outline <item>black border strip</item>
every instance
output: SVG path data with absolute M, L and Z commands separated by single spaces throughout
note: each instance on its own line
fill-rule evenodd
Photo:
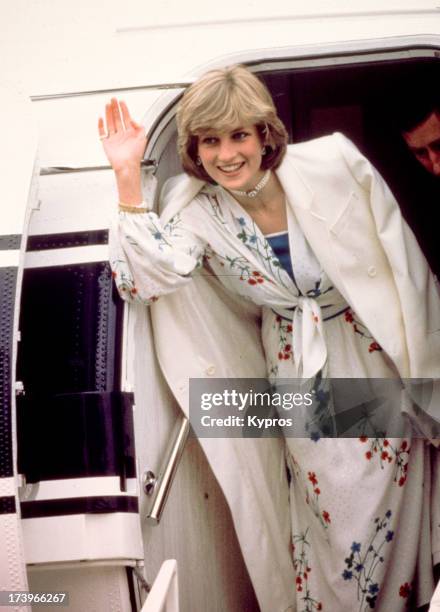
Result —
M 21 502 L 21 515 L 23 519 L 82 514 L 114 513 L 118 512 L 131 513 L 139 513 L 139 507 L 138 498 L 133 496 L 101 496 L 97 497 L 82 497 L 31 501 Z
M 13 496 L 3 496 L 1 497 L 0 498 L 0 515 L 7 514 L 15 514 L 16 512 L 16 506 L 15 497 Z
M 21 234 L 11 234 L 9 235 L 0 235 L 0 251 L 3 251 L 20 249 L 21 243 L 21 238 L 22 238 Z
M 27 251 L 35 251 L 86 246 L 90 246 L 108 244 L 108 229 L 96 230 L 60 233 L 56 234 L 48 234 L 29 236 L 27 242 Z
M 14 310 L 17 278 L 17 267 L 11 267 L 0 268 L 0 349 L 1 353 L 0 366 L 0 478 L 14 476 L 13 455 L 12 412 L 11 402 L 13 373 L 12 366 Z

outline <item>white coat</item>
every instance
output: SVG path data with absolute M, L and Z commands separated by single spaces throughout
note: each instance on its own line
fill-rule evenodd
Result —
M 440 299 L 434 278 L 389 189 L 370 163 L 349 140 L 340 134 L 329 136 L 291 146 L 276 173 L 302 230 L 326 273 L 393 362 L 402 378 L 440 378 Z M 245 561 L 263 612 L 285 612 L 295 600 L 292 562 L 289 547 L 288 489 L 285 477 L 283 441 L 279 439 L 233 439 L 200 439 L 201 443 L 229 504 Z M 258 378 L 266 375 L 259 325 L 259 309 L 231 297 L 213 278 L 196 274 L 193 282 L 173 294 L 163 297 L 151 307 L 157 354 L 166 379 L 184 412 L 188 415 L 188 387 L 190 378 L 216 377 L 221 378 Z M 183 177 L 167 186 L 163 195 L 166 208 L 162 215 L 164 223 L 191 201 L 202 186 L 201 181 Z M 440 405 L 434 396 L 424 410 L 439 419 Z M 418 420 L 429 436 L 433 436 L 430 419 L 422 414 Z M 176 354 L 191 355 L 190 359 L 176 359 Z

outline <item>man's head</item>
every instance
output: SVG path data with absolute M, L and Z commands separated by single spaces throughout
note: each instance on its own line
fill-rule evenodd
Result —
M 440 178 L 440 108 L 433 107 L 430 111 L 422 120 L 411 126 L 406 127 L 401 133 L 407 145 L 416 158 L 424 167 L 427 171 Z

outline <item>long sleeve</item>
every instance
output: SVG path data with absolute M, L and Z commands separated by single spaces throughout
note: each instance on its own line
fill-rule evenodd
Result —
M 184 211 L 176 214 L 167 224 L 162 224 L 157 214 L 152 211 L 138 214 L 118 212 L 112 221 L 109 234 L 109 258 L 113 276 L 120 296 L 127 301 L 138 301 L 145 304 L 153 303 L 161 296 L 174 291 L 191 281 L 191 275 L 196 268 L 202 265 L 205 244 L 192 230 L 188 221 L 191 215 Z

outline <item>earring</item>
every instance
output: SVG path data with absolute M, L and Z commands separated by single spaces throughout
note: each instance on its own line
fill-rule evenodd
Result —
M 196 158 L 196 164 L 197 166 L 201 166 L 202 164 L 201 158 L 198 155 Z
M 263 156 L 267 154 L 267 147 L 265 146 L 264 145 L 261 151 L 261 155 Z

